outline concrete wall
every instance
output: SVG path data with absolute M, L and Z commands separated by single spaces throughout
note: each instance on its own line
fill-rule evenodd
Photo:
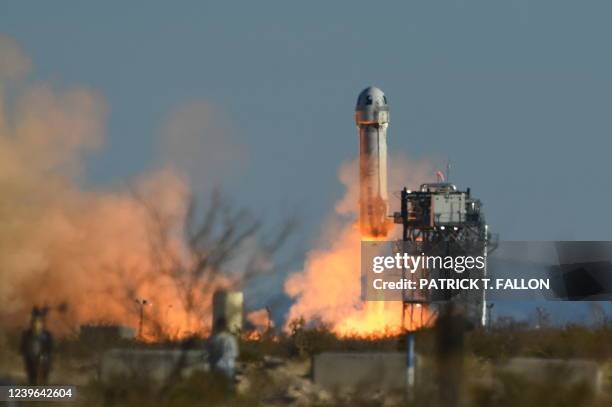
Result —
M 80 328 L 80 339 L 85 341 L 96 342 L 96 341 L 103 342 L 112 340 L 127 339 L 134 339 L 136 336 L 136 330 L 130 327 L 115 325 L 82 325 Z
M 358 386 L 365 385 L 390 389 L 403 389 L 406 385 L 406 354 L 398 352 L 381 352 L 363 353 L 335 352 L 333 353 L 322 353 L 313 357 L 313 379 L 315 383 L 323 387 L 330 388 L 348 386 Z
M 108 380 L 114 377 L 121 376 L 129 376 L 136 375 L 158 381 L 165 381 L 169 376 L 178 372 L 181 376 L 186 376 L 195 371 L 204 371 L 208 370 L 205 352 L 196 350 L 180 351 L 182 350 L 151 350 L 129 349 L 113 349 L 106 352 L 102 357 L 99 372 L 101 380 Z M 177 371 L 178 365 L 182 366 Z
M 387 389 L 405 389 L 406 383 L 406 353 L 398 352 L 360 353 L 354 352 L 334 352 L 317 354 L 313 359 L 313 379 L 316 384 L 326 388 L 363 386 L 363 385 Z M 486 377 L 470 375 L 465 376 L 468 381 L 477 381 L 485 379 L 491 386 L 497 374 L 512 374 L 530 382 L 535 383 L 552 380 L 559 384 L 572 385 L 580 383 L 584 383 L 596 392 L 602 388 L 602 377 L 601 370 L 596 362 L 576 359 L 567 360 L 534 358 L 512 358 L 506 362 L 495 366 L 486 373 Z M 434 383 L 436 378 L 434 361 L 417 356 L 416 367 L 416 383 Z

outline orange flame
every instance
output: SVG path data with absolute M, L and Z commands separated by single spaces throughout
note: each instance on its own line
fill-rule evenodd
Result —
M 341 337 L 352 336 L 374 338 L 401 334 L 405 330 L 416 330 L 430 323 L 430 314 L 427 307 L 418 305 L 408 305 L 404 311 L 402 301 L 361 302 L 361 286 L 360 241 L 365 240 L 390 240 L 393 236 L 375 237 L 360 234 L 359 222 L 329 222 L 325 231 L 327 237 L 320 248 L 308 252 L 303 271 L 290 276 L 285 285 L 285 290 L 295 301 L 288 314 L 287 324 L 301 317 L 308 321 L 319 321 L 330 326 L 333 332 Z M 335 208 L 341 215 L 357 213 L 359 182 L 356 178 L 356 160 L 342 166 L 340 177 L 347 188 L 346 196 Z M 405 174 L 420 176 L 431 171 L 428 164 L 412 163 L 399 159 L 397 167 L 391 173 L 393 183 L 393 174 L 401 173 L 401 178 L 396 185 L 406 185 Z

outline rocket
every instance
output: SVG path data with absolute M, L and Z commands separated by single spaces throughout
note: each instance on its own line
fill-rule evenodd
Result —
M 359 134 L 360 215 L 360 226 L 362 236 L 368 236 L 381 237 L 386 235 L 387 231 L 388 196 L 387 185 L 387 130 L 389 123 L 389 109 L 386 97 L 382 91 L 375 87 L 368 87 L 359 94 L 355 111 L 355 119 Z

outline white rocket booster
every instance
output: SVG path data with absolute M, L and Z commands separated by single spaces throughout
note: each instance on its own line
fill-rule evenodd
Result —
M 385 95 L 381 90 L 375 87 L 368 87 L 361 92 L 357 101 L 355 119 L 359 131 L 360 157 L 360 225 L 362 235 L 375 236 L 385 236 L 387 232 L 388 197 L 387 184 L 387 146 L 386 135 L 389 122 L 389 109 Z

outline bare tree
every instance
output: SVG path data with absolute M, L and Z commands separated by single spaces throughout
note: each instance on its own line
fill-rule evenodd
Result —
M 198 207 L 194 198 L 190 199 L 189 205 L 182 222 L 182 230 L 177 230 L 177 220 L 165 218 L 155 206 L 137 195 L 138 200 L 145 206 L 150 225 L 149 232 L 150 255 L 157 274 L 168 277 L 179 294 L 181 305 L 188 316 L 190 328 L 194 318 L 209 310 L 210 304 L 201 300 L 209 298 L 222 281 L 232 287 L 241 287 L 250 280 L 269 271 L 259 259 L 264 258 L 271 259 L 295 231 L 297 224 L 295 216 L 284 219 L 270 231 L 263 231 L 262 221 L 243 208 L 236 208 L 217 190 L 213 191 L 209 203 L 202 216 L 198 216 Z M 246 268 L 237 272 L 227 273 L 226 266 L 239 256 L 245 256 Z M 174 245 L 176 234 L 183 232 L 186 245 L 186 253 L 181 253 Z M 155 330 L 163 331 L 160 320 L 150 321 Z M 256 243 L 255 247 L 245 248 L 245 242 L 250 239 L 255 239 Z

